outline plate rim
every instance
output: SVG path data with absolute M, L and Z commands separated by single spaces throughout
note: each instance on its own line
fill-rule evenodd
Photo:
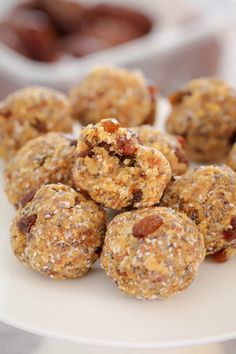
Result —
M 46 329 L 36 324 L 30 324 L 24 321 L 24 319 L 17 319 L 0 312 L 0 321 L 11 326 L 30 333 L 48 338 L 60 339 L 88 346 L 98 347 L 128 349 L 169 349 L 192 346 L 202 345 L 206 344 L 224 342 L 224 341 L 236 339 L 236 330 L 220 332 L 219 334 L 215 333 L 210 335 L 204 335 L 182 339 L 163 340 L 143 341 L 140 342 L 132 340 L 118 340 L 93 338 L 84 336 L 62 333 L 56 330 Z M 159 98 L 159 110 L 168 109 L 164 100 Z M 4 165 L 0 160 L 0 167 Z M 159 124 L 161 121 L 160 116 L 159 118 Z M 157 127 L 162 131 L 161 127 Z
M 67 334 L 59 334 L 58 332 L 51 330 L 45 330 L 41 328 L 37 328 L 37 326 L 27 325 L 20 321 L 10 319 L 4 316 L 0 312 L 0 321 L 8 325 L 33 334 L 47 338 L 52 338 L 60 340 L 64 340 L 80 344 L 85 345 L 96 347 L 101 347 L 117 349 L 171 349 L 184 347 L 201 345 L 222 342 L 235 339 L 236 337 L 236 331 L 220 334 L 216 334 L 208 336 L 202 336 L 198 338 L 190 338 L 183 340 L 166 341 L 150 342 L 132 342 L 112 340 L 105 340 L 93 339 L 79 336 L 75 336 Z

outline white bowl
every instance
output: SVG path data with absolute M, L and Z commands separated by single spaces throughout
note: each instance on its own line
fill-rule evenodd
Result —
M 19 87 L 35 83 L 54 87 L 66 91 L 74 82 L 79 80 L 94 66 L 107 64 L 118 65 L 141 69 L 160 86 L 163 92 L 174 88 L 193 77 L 216 74 L 218 69 L 221 51 L 220 38 L 222 31 L 230 26 L 234 20 L 235 6 L 233 0 L 174 0 L 145 0 L 145 2 L 129 0 L 128 5 L 135 8 L 139 8 L 153 18 L 154 27 L 150 34 L 134 41 L 81 58 L 73 58 L 53 64 L 42 63 L 30 60 L 16 53 L 0 43 L 0 97 L 4 97 L 8 93 Z M 0 1 L 0 10 L 1 18 L 18 0 Z M 127 0 L 105 0 L 105 2 L 123 4 L 127 5 Z

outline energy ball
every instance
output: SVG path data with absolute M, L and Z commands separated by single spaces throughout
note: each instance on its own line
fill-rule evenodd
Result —
M 141 146 L 135 133 L 124 128 L 121 128 L 117 120 L 110 119 L 106 119 L 95 125 L 89 125 L 81 131 L 76 150 L 76 159 L 73 177 L 74 184 L 77 189 L 86 191 L 95 202 L 99 203 L 108 208 L 119 210 L 125 208 L 139 208 L 147 206 L 151 206 L 159 202 L 165 188 L 171 177 L 171 170 L 168 162 L 162 153 L 154 149 Z
M 70 187 L 62 184 L 53 184 L 43 186 L 37 191 L 33 199 L 18 211 L 12 225 L 11 232 L 11 242 L 12 248 L 16 256 L 20 261 L 34 270 L 55 279 L 76 278 L 81 276 L 88 272 L 99 256 L 105 233 L 106 225 L 106 219 L 105 212 L 91 200 L 87 200 L 83 195 L 77 192 Z
M 142 299 L 167 298 L 187 288 L 192 282 L 196 276 L 199 267 L 205 256 L 204 239 L 194 223 L 185 215 L 175 211 L 170 208 L 156 207 L 152 207 L 124 213 L 117 215 L 108 226 L 101 258 L 101 264 L 107 274 L 118 286 L 121 290 L 130 295 Z
M 232 148 L 229 154 L 227 161 L 227 165 L 229 165 L 235 172 L 236 170 L 236 143 L 235 143 Z
M 17 206 L 15 207 L 23 206 L 28 200 L 33 198 L 35 192 L 42 184 L 56 183 L 60 182 L 64 184 L 72 185 L 72 170 L 75 160 L 75 152 L 77 141 L 73 139 L 68 135 L 61 133 L 48 133 L 29 141 L 23 146 L 7 164 L 5 170 L 5 188 L 9 201 Z
M 180 177 L 176 177 L 175 181 L 169 184 L 166 190 L 162 201 L 162 205 L 171 207 L 184 213 L 191 219 L 195 221 L 200 231 L 204 236 L 207 255 L 211 255 L 228 247 L 236 248 L 236 173 L 226 166 L 219 167 L 215 166 L 207 166 L 197 168 Z
M 143 145 L 154 148 L 162 153 L 166 158 L 169 161 L 173 175 L 182 175 L 187 171 L 189 163 L 186 155 L 184 138 L 180 136 L 176 136 L 168 134 L 163 133 L 159 131 L 148 125 L 144 125 L 142 126 L 133 128 L 140 140 Z
M 234 90 L 223 81 L 211 78 L 205 78 L 191 81 L 181 90 L 171 95 L 170 100 L 173 108 L 172 112 L 168 118 L 167 124 L 167 128 L 170 133 L 181 135 L 185 138 L 188 154 L 193 161 L 200 162 L 218 162 L 224 159 L 229 152 L 236 138 L 236 95 Z
M 114 117 L 119 121 L 122 126 L 126 127 L 137 126 L 145 123 L 152 124 L 155 118 L 156 100 L 156 88 L 148 83 L 141 72 L 137 71 L 129 71 L 121 68 L 101 67 L 94 70 L 86 77 L 82 83 L 73 88 L 70 95 L 72 111 L 72 116 L 80 121 L 84 125 L 91 123 L 98 123 L 104 118 Z
M 5 100 L 0 103 L 0 156 L 6 160 L 12 157 L 18 149 L 31 139 L 51 131 L 66 132 L 71 132 L 72 128 L 72 120 L 70 116 L 70 105 L 68 100 L 65 95 L 52 89 L 36 86 L 32 86 L 20 90 L 8 96 Z

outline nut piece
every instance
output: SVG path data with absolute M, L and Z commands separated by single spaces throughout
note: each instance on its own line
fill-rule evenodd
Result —
M 143 238 L 154 232 L 161 226 L 163 222 L 161 218 L 157 215 L 149 215 L 151 216 L 147 216 L 139 221 L 135 224 L 134 224 L 132 232 L 133 236 L 140 238 Z
M 188 166 L 188 160 L 186 156 L 182 152 L 180 149 L 181 148 L 176 148 L 175 150 L 175 154 L 177 157 L 179 162 L 184 164 Z

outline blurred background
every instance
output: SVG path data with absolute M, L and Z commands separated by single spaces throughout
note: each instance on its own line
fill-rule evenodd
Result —
M 234 69 L 234 37 L 236 2 L 232 0 L 148 0 L 144 2 L 132 0 L 83 0 L 28 0 L 24 1 L 14 0 L 0 0 L 0 98 L 16 88 L 34 83 L 51 86 L 66 91 L 73 82 L 79 80 L 95 65 L 111 64 L 142 69 L 149 78 L 157 83 L 162 93 L 165 94 L 192 78 L 207 75 L 216 75 L 232 80 Z
M 109 64 L 142 69 L 147 77 L 156 83 L 163 95 L 180 86 L 190 79 L 203 76 L 218 76 L 236 85 L 236 70 L 235 66 L 236 54 L 235 44 L 236 24 L 236 1 L 232 0 L 147 0 L 143 1 L 127 0 L 78 1 L 74 0 L 31 0 L 27 1 L 7 0 L 0 0 L 0 100 L 15 89 L 31 84 L 39 84 L 54 87 L 66 92 L 73 83 L 83 78 L 93 66 Z M 0 323 L 0 354 L 45 354 L 54 352 L 61 353 L 92 353 L 91 349 L 53 340 L 45 339 L 15 329 Z M 182 353 L 235 353 L 236 342 L 231 342 L 201 348 L 178 350 Z M 97 354 L 101 351 L 93 349 Z

